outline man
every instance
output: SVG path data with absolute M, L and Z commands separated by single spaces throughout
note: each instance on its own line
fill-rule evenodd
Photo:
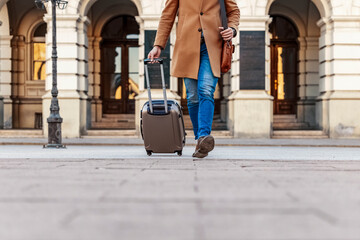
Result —
M 170 34 L 176 16 L 178 13 L 178 24 L 176 32 L 176 40 L 173 54 L 170 74 L 175 77 L 184 78 L 186 89 L 189 114 L 192 122 L 195 139 L 198 140 L 193 157 L 202 158 L 207 156 L 209 152 L 214 149 L 215 142 L 211 133 L 214 111 L 214 93 L 218 80 L 221 76 L 220 63 L 221 65 L 222 40 L 230 40 L 236 36 L 237 30 L 239 24 L 240 12 L 235 0 L 224 0 L 227 14 L 229 28 L 225 30 L 221 27 L 220 6 L 219 0 L 167 0 L 164 9 L 162 13 L 153 48 L 147 56 L 153 61 L 156 58 L 160 57 L 161 51 L 165 46 Z

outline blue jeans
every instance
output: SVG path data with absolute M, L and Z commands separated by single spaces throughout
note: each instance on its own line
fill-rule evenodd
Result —
M 187 104 L 190 117 L 192 122 L 194 134 L 196 140 L 201 137 L 205 136 L 210 135 L 212 126 L 214 111 L 214 94 L 218 79 L 213 75 L 208 54 L 206 44 L 202 42 L 201 46 L 200 61 L 200 65 L 198 75 L 198 80 L 188 78 L 184 78 L 186 88 L 187 98 Z

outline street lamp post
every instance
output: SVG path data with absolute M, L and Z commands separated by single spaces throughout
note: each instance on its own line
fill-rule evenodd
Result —
M 47 119 L 48 125 L 48 144 L 43 147 L 50 148 L 62 148 L 66 147 L 62 144 L 61 128 L 61 124 L 63 120 L 60 116 L 59 111 L 60 110 L 57 95 L 58 97 L 57 80 L 57 57 L 56 34 L 56 8 L 58 5 L 59 9 L 65 9 L 67 5 L 68 1 L 58 0 L 35 0 L 35 3 L 38 8 L 43 9 L 45 8 L 44 3 L 50 1 L 52 4 L 52 78 L 53 76 L 51 95 L 52 93 L 52 98 L 50 108 L 50 115 Z

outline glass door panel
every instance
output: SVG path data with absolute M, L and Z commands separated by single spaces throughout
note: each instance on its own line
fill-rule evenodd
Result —
M 102 71 L 101 69 L 102 77 L 102 87 L 103 109 L 103 113 L 108 114 L 115 114 L 121 112 L 121 105 L 122 105 L 121 101 L 122 97 L 121 86 L 122 80 L 121 82 L 122 74 L 122 59 L 123 51 L 121 46 L 105 46 L 102 50 L 103 54 L 102 59 Z
M 115 67 L 114 70 L 115 70 L 112 78 L 111 87 L 111 98 L 120 100 L 121 98 L 121 81 L 122 55 L 121 47 L 116 47 L 115 50 L 115 56 L 114 63 Z
M 129 47 L 129 52 L 128 50 L 129 58 L 128 56 L 129 72 L 129 79 L 128 77 L 129 85 L 129 99 L 135 99 L 135 98 L 139 93 L 139 48 L 137 47 Z

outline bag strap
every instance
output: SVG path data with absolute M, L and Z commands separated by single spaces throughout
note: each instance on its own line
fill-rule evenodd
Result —
M 228 28 L 227 17 L 226 13 L 226 9 L 225 5 L 224 0 L 219 0 L 220 4 L 220 10 L 222 25 L 224 28 L 224 30 Z

